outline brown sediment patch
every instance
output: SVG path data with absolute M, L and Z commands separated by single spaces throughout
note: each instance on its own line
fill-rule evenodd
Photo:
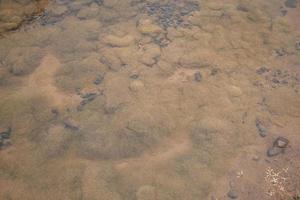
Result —
M 151 151 L 146 152 L 139 157 L 137 158 L 132 158 L 124 160 L 119 161 L 115 163 L 115 168 L 120 171 L 133 167 L 152 166 L 158 165 L 175 158 L 180 155 L 182 155 L 186 153 L 190 150 L 192 146 L 187 134 L 185 132 L 181 132 L 179 133 L 174 135 L 164 141 L 162 141 L 156 148 Z
M 55 85 L 55 74 L 57 70 L 61 67 L 61 65 L 58 59 L 54 56 L 50 54 L 47 54 L 43 59 L 40 66 L 29 76 L 27 86 L 22 90 L 29 92 L 34 92 L 40 94 L 40 95 L 48 97 L 50 101 L 53 105 L 58 107 L 61 108 L 67 105 L 72 105 L 76 104 L 80 101 L 79 97 L 74 95 L 75 94 L 69 94 L 65 92 L 60 91 Z

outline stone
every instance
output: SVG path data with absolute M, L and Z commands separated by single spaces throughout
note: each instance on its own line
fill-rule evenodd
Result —
M 198 82 L 202 81 L 202 76 L 200 72 L 196 72 L 195 74 L 194 72 L 194 80 Z
M 218 68 L 214 68 L 212 69 L 210 74 L 213 76 L 218 74 L 220 70 Z
M 283 137 L 280 137 L 276 138 L 276 139 L 273 144 L 274 147 L 285 148 L 286 148 L 289 143 L 289 140 Z
M 266 128 L 261 121 L 262 120 L 256 119 L 255 123 L 256 125 L 256 127 L 258 131 L 260 136 L 262 137 L 266 137 L 267 135 L 267 129 Z
M 10 139 L 11 133 L 11 128 L 9 127 L 5 128 L 0 128 L 0 135 L 2 139 Z
M 275 52 L 276 56 L 280 57 L 283 56 L 287 55 L 289 53 L 283 48 L 278 48 L 280 49 L 275 49 Z
M 286 0 L 284 3 L 286 7 L 291 8 L 296 8 L 297 6 L 297 2 L 298 4 L 297 0 Z
M 245 12 L 249 12 L 249 8 L 244 4 L 241 4 L 237 5 L 236 9 L 239 11 Z
M 256 71 L 257 74 L 261 75 L 265 73 L 270 71 L 268 68 L 263 66 L 264 67 L 261 67 L 258 69 Z
M 97 75 L 97 76 L 93 82 L 95 85 L 98 85 L 102 83 L 104 79 L 104 76 L 100 75 Z
M 272 157 L 280 154 L 284 152 L 284 149 L 282 148 L 271 146 L 273 147 L 270 147 L 267 151 L 267 155 L 268 157 Z
M 0 128 L 0 149 L 3 149 L 11 145 L 10 139 L 11 135 L 11 128 L 9 127 L 7 128 Z
M 295 45 L 295 49 L 298 50 L 300 50 L 300 42 L 297 42 Z
M 78 131 L 79 130 L 79 126 L 75 120 L 69 118 L 65 120 L 64 123 L 65 128 L 70 129 L 74 131 Z
M 238 198 L 238 194 L 237 191 L 231 188 L 227 194 L 228 197 L 232 199 L 237 199 Z

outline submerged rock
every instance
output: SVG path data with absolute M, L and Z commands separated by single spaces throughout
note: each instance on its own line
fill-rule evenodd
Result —
M 273 146 L 281 148 L 286 148 L 289 143 L 289 140 L 283 137 L 279 137 L 274 141 Z
M 289 144 L 289 140 L 283 137 L 277 137 L 273 143 L 272 147 L 270 147 L 267 151 L 267 155 L 270 157 L 278 155 L 282 153 L 284 153 L 285 149 L 288 145 Z
M 271 146 L 273 147 L 270 147 L 267 151 L 267 156 L 272 157 L 280 154 L 284 152 L 284 149 L 282 148 Z
M 93 82 L 95 85 L 98 85 L 102 83 L 104 79 L 104 76 L 100 75 L 97 75 L 97 76 Z
M 228 197 L 232 199 L 237 199 L 238 198 L 238 194 L 237 191 L 231 188 L 227 194 Z
M 298 1 L 296 0 L 286 0 L 284 4 L 285 4 L 286 7 L 291 8 L 296 8 L 297 6 Z
M 0 128 L 0 150 L 7 147 L 11 145 L 10 139 L 11 135 L 11 128 L 9 127 L 7 128 Z
M 260 136 L 262 137 L 266 137 L 267 135 L 267 129 L 266 128 L 261 121 L 262 120 L 256 119 L 255 123 L 256 125 L 256 127 L 258 131 Z
M 196 72 L 195 74 L 194 72 L 194 79 L 197 83 L 198 82 L 202 81 L 202 76 L 200 72 Z
M 75 120 L 68 118 L 70 119 L 66 119 L 64 122 L 64 124 L 65 128 L 70 129 L 75 131 L 79 130 L 79 126 Z

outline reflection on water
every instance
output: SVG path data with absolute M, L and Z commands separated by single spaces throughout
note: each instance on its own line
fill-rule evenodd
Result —
M 264 161 L 266 148 L 280 131 L 281 136 L 289 137 L 292 146 L 300 137 L 294 132 L 300 129 L 299 69 L 300 65 L 300 32 L 296 22 L 289 16 L 300 16 L 296 0 L 251 1 L 215 0 L 204 1 L 188 0 L 60 0 L 45 2 L 19 1 L 0 1 L 0 62 L 0 199 L 31 199 L 144 200 L 186 200 L 219 198 L 227 199 L 227 192 L 231 187 L 230 173 L 235 165 L 250 156 L 262 157 L 260 162 L 249 159 L 257 171 L 251 172 L 250 166 L 245 166 L 247 185 L 238 184 L 237 189 L 228 193 L 233 198 L 237 195 L 242 199 L 268 199 L 261 184 L 259 170 L 267 165 Z M 24 9 L 16 14 L 12 11 L 17 8 Z M 26 25 L 20 25 L 30 19 L 31 23 Z M 42 6 L 47 6 L 41 13 Z M 32 13 L 39 13 L 32 18 Z

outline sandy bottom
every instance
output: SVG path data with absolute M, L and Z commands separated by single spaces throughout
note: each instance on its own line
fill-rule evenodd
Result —
M 0 40 L 0 200 L 59 200 L 198 200 L 249 199 L 274 200 L 298 200 L 300 195 L 300 134 L 300 35 L 299 16 L 300 2 L 296 0 L 288 3 L 280 0 L 265 2 L 258 0 L 236 2 L 231 0 L 221 1 L 174 0 L 158 1 L 109 0 L 93 1 L 51 1 L 45 7 L 45 11 L 28 24 L 20 26 L 16 30 L 4 31 Z M 0 2 L 0 27 L 8 26 L 12 19 L 28 14 L 17 15 L 6 10 L 18 5 Z M 273 142 L 280 136 L 286 143 L 280 148 Z M 279 152 L 270 157 L 267 152 L 275 149 Z

